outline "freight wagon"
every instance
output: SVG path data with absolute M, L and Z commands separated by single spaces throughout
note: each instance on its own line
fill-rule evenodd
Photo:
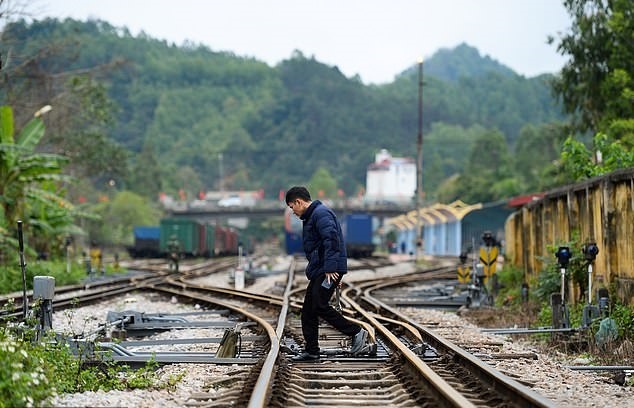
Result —
M 160 249 L 163 254 L 167 253 L 170 240 L 174 238 L 178 240 L 180 247 L 180 251 L 183 256 L 191 256 L 195 257 L 204 256 L 210 256 L 210 252 L 207 243 L 207 236 L 205 224 L 189 219 L 168 218 L 160 220 Z
M 134 240 L 134 245 L 127 248 L 130 255 L 134 258 L 148 258 L 159 257 L 161 253 L 159 244 L 160 240 L 160 227 L 156 226 L 138 226 L 133 228 Z
M 347 253 L 349 257 L 367 257 L 371 256 L 375 248 L 373 241 L 373 234 L 374 228 L 372 215 L 367 213 L 355 213 L 347 215 L 343 218 L 342 226 Z M 285 224 L 284 228 L 285 248 L 287 254 L 304 254 L 302 243 L 302 223 L 298 217 L 294 216 L 290 210 L 285 210 Z
M 134 246 L 127 248 L 132 257 L 163 257 L 167 255 L 169 242 L 172 237 L 176 238 L 179 243 L 181 255 L 188 257 L 208 257 L 226 255 L 234 255 L 238 253 L 238 239 L 236 230 L 230 228 L 188 219 L 168 218 L 160 220 L 160 226 L 140 227 L 134 227 Z
M 371 256 L 375 249 L 375 245 L 373 242 L 373 215 L 366 213 L 355 213 L 346 215 L 342 226 L 344 235 L 344 239 L 346 246 L 347 256 L 353 258 L 362 258 Z

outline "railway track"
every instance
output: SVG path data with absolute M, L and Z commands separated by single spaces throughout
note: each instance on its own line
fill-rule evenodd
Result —
M 138 354 L 139 362 L 151 354 L 161 363 L 192 362 L 204 364 L 236 364 L 241 374 L 224 381 L 223 393 L 193 393 L 189 400 L 195 406 L 247 406 L 251 407 L 330 406 L 368 406 L 539 407 L 552 407 L 552 403 L 514 380 L 498 372 L 468 352 L 406 316 L 373 294 L 386 288 L 426 280 L 438 280 L 449 275 L 447 268 L 436 268 L 403 276 L 369 280 L 355 284 L 349 284 L 340 292 L 344 315 L 364 326 L 370 334 L 370 346 L 366 355 L 353 357 L 348 353 L 349 339 L 329 327 L 320 327 L 321 360 L 311 362 L 293 362 L 291 358 L 301 342 L 299 313 L 305 279 L 300 271 L 303 265 L 292 262 L 283 295 L 264 294 L 194 284 L 189 280 L 220 266 L 205 265 L 187 270 L 178 276 L 166 275 L 134 282 L 132 290 L 148 291 L 202 305 L 205 310 L 215 311 L 230 326 L 243 326 L 243 333 L 238 355 L 220 357 L 214 353 L 191 354 L 171 352 Z M 363 265 L 364 268 L 381 267 L 384 263 Z M 135 360 L 127 357 L 121 360 Z
M 55 288 L 55 296 L 53 302 L 53 308 L 57 310 L 84 305 L 99 301 L 133 291 L 146 286 L 163 281 L 174 274 L 169 272 L 166 262 L 157 260 L 143 262 L 135 261 L 130 266 L 138 269 L 123 276 L 104 277 L 87 281 L 81 284 L 69 285 Z M 180 276 L 193 278 L 202 274 L 206 275 L 225 271 L 236 263 L 235 258 L 226 258 L 195 263 L 189 262 L 181 266 L 181 272 Z M 0 318 L 7 320 L 21 320 L 23 316 L 23 299 L 22 292 L 0 296 Z M 27 291 L 27 301 L 29 305 L 34 303 L 32 291 Z
M 297 314 L 287 312 L 300 307 L 301 290 L 295 286 L 294 271 L 291 267 L 289 279 L 283 298 L 258 295 L 258 300 L 280 308 L 277 321 L 259 322 L 259 326 L 268 333 L 270 347 L 262 363 L 248 403 L 251 407 L 264 406 L 454 406 L 458 407 L 485 406 L 526 406 L 549 407 L 554 404 L 524 386 L 496 371 L 464 350 L 427 331 L 422 327 L 371 296 L 371 292 L 377 288 L 419 279 L 437 279 L 448 274 L 448 269 L 431 270 L 421 274 L 367 283 L 364 289 L 351 285 L 343 291 L 342 298 L 348 316 L 354 316 L 371 334 L 374 352 L 362 357 L 352 357 L 347 353 L 348 339 L 328 327 L 321 328 L 322 357 L 319 361 L 295 363 L 290 359 L 299 339 L 300 325 Z M 425 361 L 425 343 L 432 343 L 441 353 L 428 364 Z M 278 339 L 282 339 L 284 353 L 280 353 Z M 242 296 L 236 291 L 230 291 L 234 297 Z

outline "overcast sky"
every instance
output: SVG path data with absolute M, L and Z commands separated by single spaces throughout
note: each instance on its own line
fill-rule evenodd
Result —
M 419 57 L 429 57 L 440 48 L 453 47 L 463 42 L 478 48 L 482 55 L 488 55 L 523 75 L 531 77 L 546 72 L 554 73 L 563 66 L 564 58 L 557 54 L 555 45 L 546 44 L 548 35 L 558 36 L 569 29 L 571 22 L 560 0 L 247 0 L 37 0 L 36 18 L 53 17 L 70 17 L 82 20 L 89 18 L 105 20 L 117 27 L 127 26 L 133 35 L 143 31 L 153 37 L 180 44 L 187 40 L 204 44 L 215 51 L 228 51 L 240 56 L 253 57 L 273 66 L 297 50 L 328 65 L 336 65 L 348 77 L 358 74 L 365 83 L 389 83 L 394 76 L 415 63 Z

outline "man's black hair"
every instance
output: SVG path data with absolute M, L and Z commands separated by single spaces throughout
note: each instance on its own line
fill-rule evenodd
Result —
M 286 193 L 285 199 L 287 204 L 291 203 L 297 199 L 300 199 L 307 202 L 311 201 L 311 197 L 309 191 L 305 187 L 301 186 L 294 186 L 289 189 Z

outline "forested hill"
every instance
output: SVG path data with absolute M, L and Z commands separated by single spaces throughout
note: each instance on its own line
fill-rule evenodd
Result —
M 99 78 L 107 84 L 108 93 L 118 107 L 110 136 L 131 151 L 131 168 L 135 174 L 123 183 L 134 189 L 136 180 L 148 180 L 152 174 L 161 174 L 157 189 L 173 191 L 183 187 L 192 192 L 218 187 L 222 175 L 224 188 L 247 189 L 263 187 L 269 197 L 295 183 L 306 183 L 320 167 L 327 169 L 345 194 L 354 194 L 365 183 L 365 171 L 378 149 L 387 148 L 396 155 L 416 156 L 418 72 L 404 66 L 405 73 L 386 85 L 365 85 L 356 78 L 347 78 L 335 67 L 328 66 L 297 51 L 275 67 L 250 59 L 192 44 L 177 46 L 142 35 L 134 37 L 126 29 L 116 28 L 102 21 L 46 20 L 30 23 L 18 22 L 6 28 L 3 41 L 15 47 L 13 64 L 21 64 L 20 57 L 41 49 L 50 49 L 42 65 L 54 72 L 84 69 L 114 62 L 109 70 L 101 70 Z M 480 127 L 500 130 L 512 148 L 523 126 L 557 121 L 561 116 L 551 96 L 547 77 L 525 78 L 464 44 L 452 50 L 442 50 L 425 61 L 424 107 L 425 169 L 429 166 L 428 186 L 438 186 L 444 178 L 462 170 L 474 133 L 469 131 Z M 443 145 L 446 138 L 433 130 L 453 128 L 455 145 Z
M 481 56 L 478 50 L 465 43 L 463 43 L 452 49 L 446 48 L 440 49 L 430 58 L 424 62 L 424 68 L 425 75 L 448 81 L 455 82 L 463 78 L 471 78 L 484 76 L 495 73 L 511 77 L 517 75 L 514 71 L 488 56 Z M 414 73 L 415 66 L 407 70 L 401 75 L 410 75 Z

